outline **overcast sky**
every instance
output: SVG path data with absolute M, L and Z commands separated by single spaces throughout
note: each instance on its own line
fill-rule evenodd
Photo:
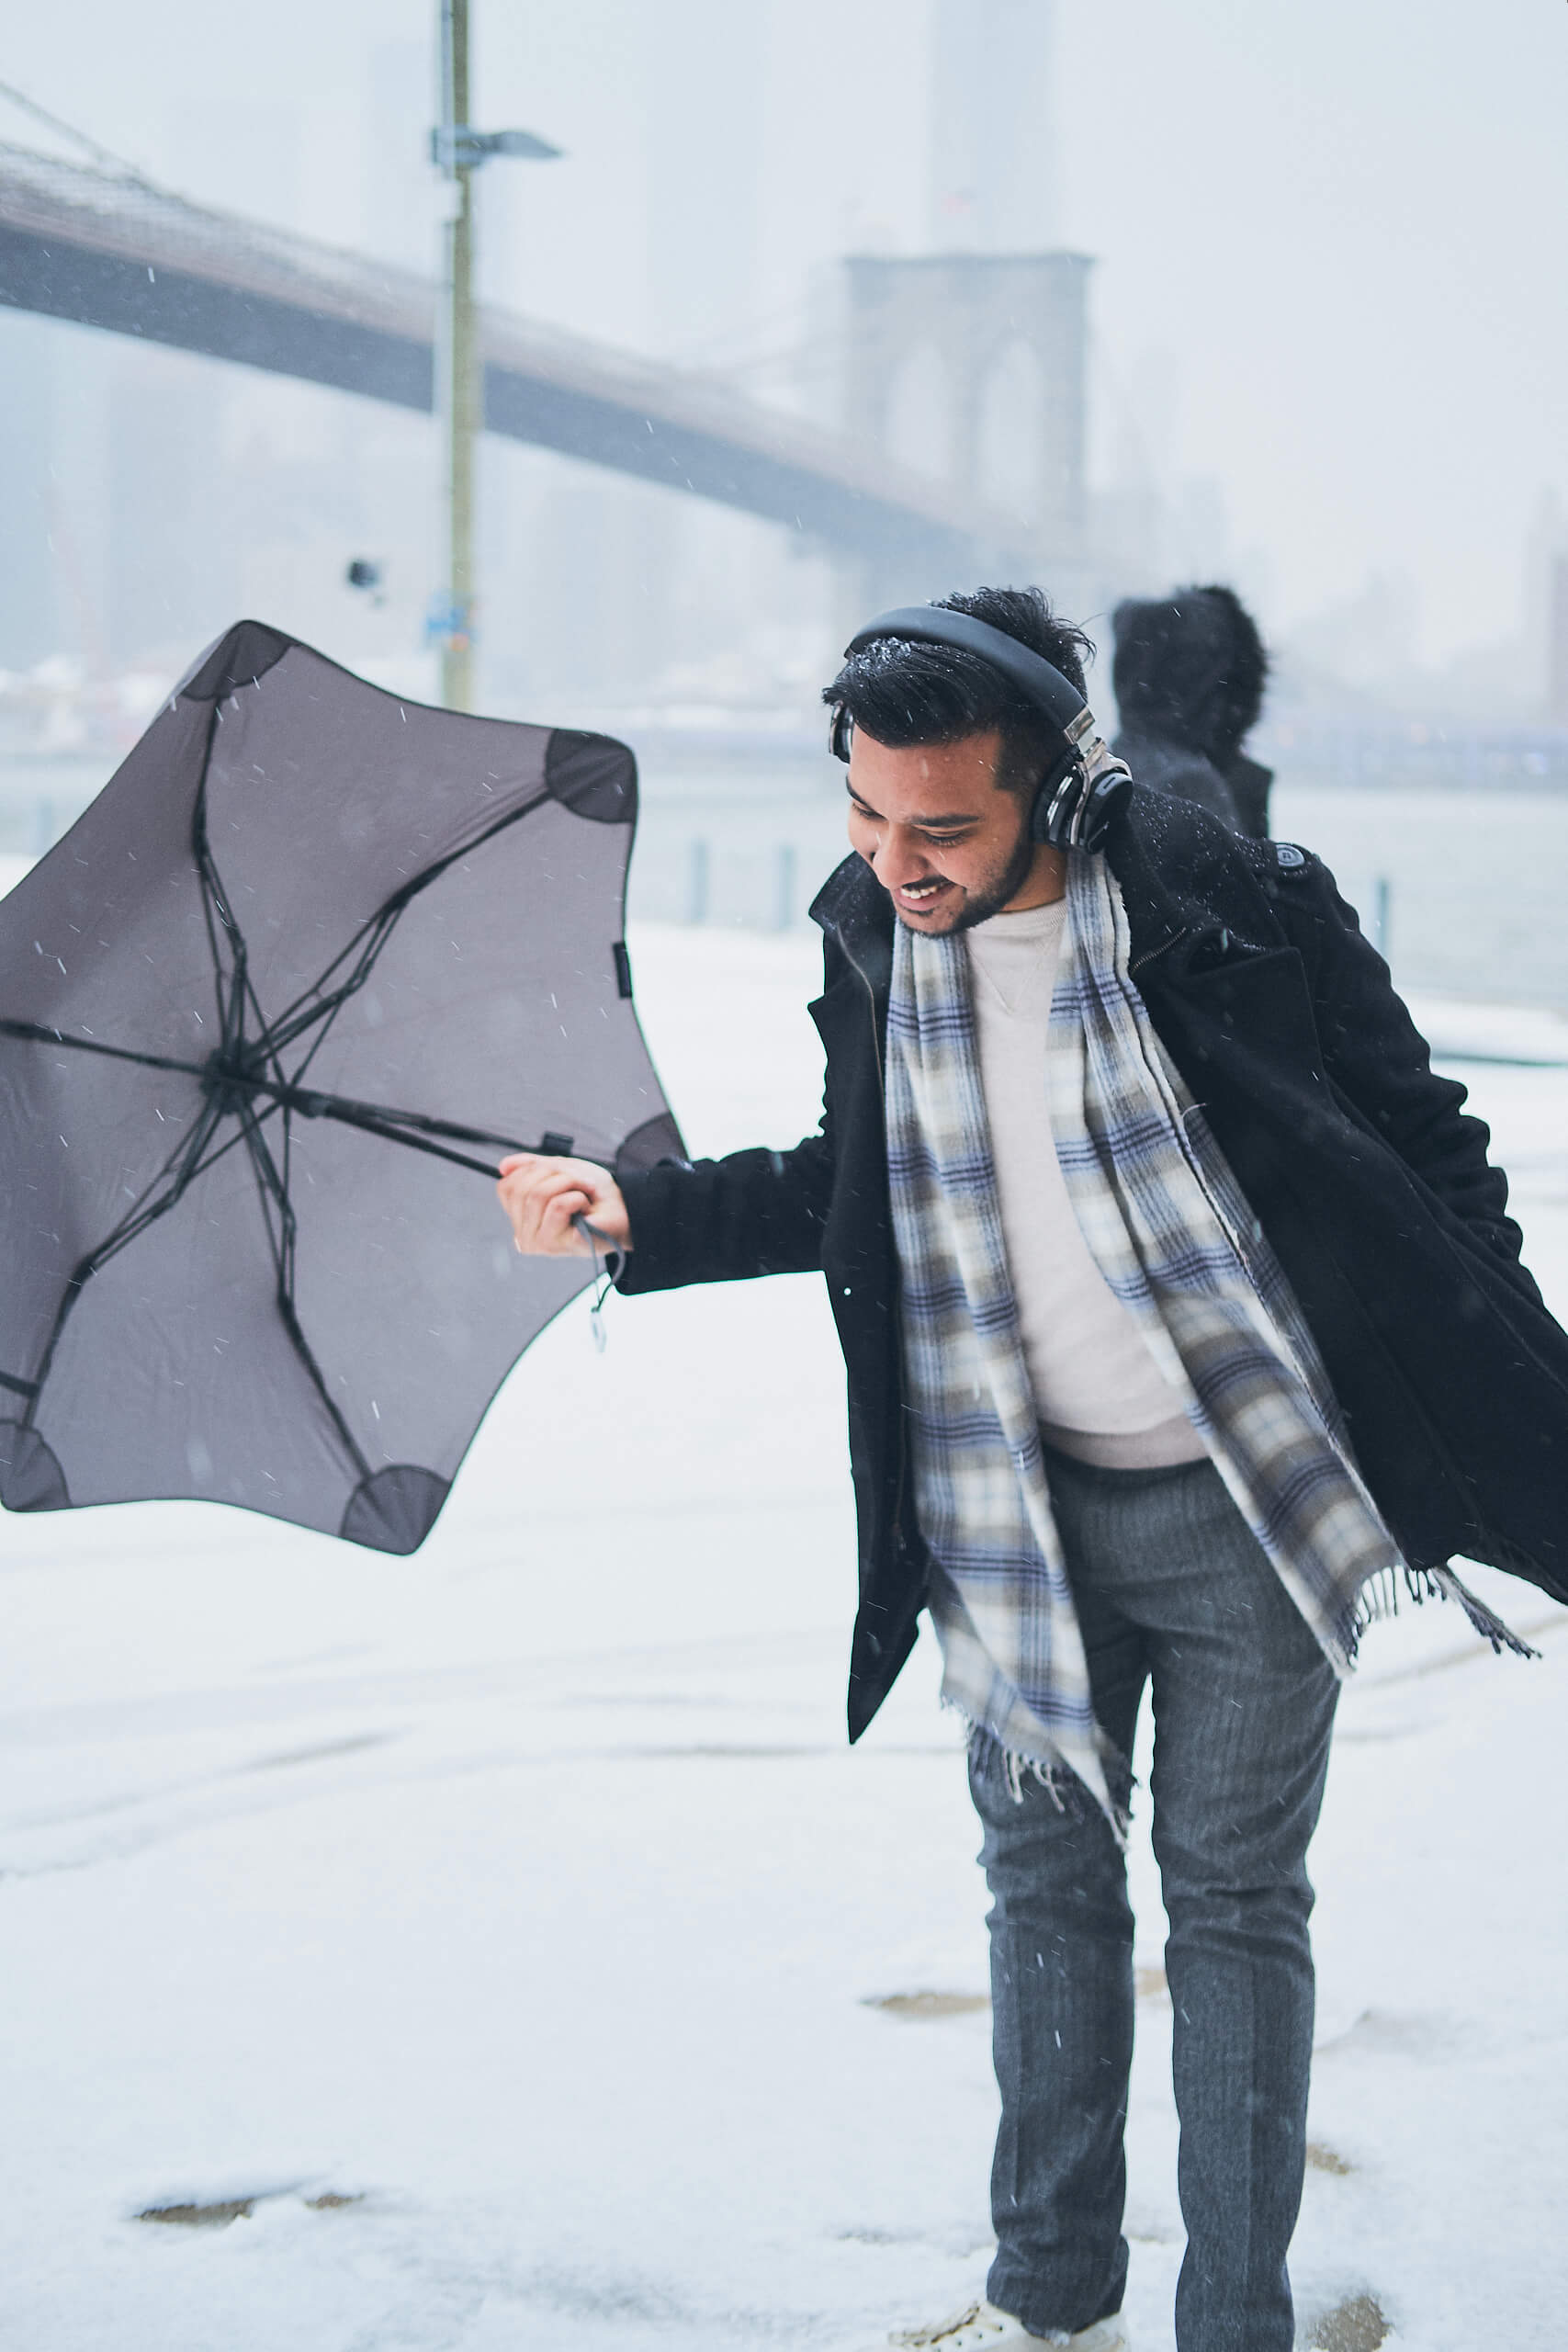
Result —
M 1359 590 L 1371 573 L 1404 573 L 1416 588 L 1427 654 L 1500 635 L 1517 621 L 1522 545 L 1541 490 L 1568 493 L 1568 6 L 1555 0 L 1315 0 L 1311 9 L 1240 0 L 1067 0 L 1054 11 L 1055 99 L 1042 130 L 1041 236 L 1093 254 L 1095 468 L 1139 463 L 1222 483 L 1237 546 L 1265 550 L 1277 628 Z M 514 300 L 585 333 L 689 356 L 784 354 L 810 334 L 811 289 L 847 247 L 920 251 L 928 235 L 929 0 L 577 0 L 568 7 L 475 0 L 479 119 L 543 130 L 570 150 L 561 164 L 491 167 L 491 255 Z M 429 195 L 416 152 L 434 0 L 272 0 L 265 15 L 189 0 L 57 0 L 8 21 L 4 76 L 191 195 L 284 219 L 338 241 L 420 247 Z M 29 139 L 17 115 L 0 110 L 0 136 Z

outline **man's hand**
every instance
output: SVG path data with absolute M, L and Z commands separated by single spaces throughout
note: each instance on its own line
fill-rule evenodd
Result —
M 592 1242 L 570 1223 L 574 1216 L 581 1215 L 617 1250 L 630 1248 L 629 1220 L 621 1191 L 604 1167 L 581 1159 L 518 1152 L 501 1161 L 498 1197 L 512 1225 L 516 1250 L 525 1254 L 592 1255 Z

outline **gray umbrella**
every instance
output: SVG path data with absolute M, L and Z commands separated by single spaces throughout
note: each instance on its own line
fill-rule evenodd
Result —
M 179 1496 L 227 1501 L 398 1554 L 423 1540 L 493 1393 L 524 1348 L 590 1277 L 586 1262 L 518 1257 L 483 1176 L 508 1148 L 574 1152 L 624 1172 L 682 1149 L 637 1023 L 622 932 L 637 787 L 631 752 L 608 738 L 436 711 L 372 687 L 277 630 L 243 621 L 203 658 L 82 819 L 0 905 L 0 1501 L 17 1510 Z

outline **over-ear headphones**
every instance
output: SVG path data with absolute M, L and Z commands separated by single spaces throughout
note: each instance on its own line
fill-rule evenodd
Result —
M 1032 806 L 1029 831 L 1032 840 L 1056 847 L 1098 852 L 1103 844 L 1112 812 L 1133 780 L 1125 763 L 1113 757 L 1095 732 L 1093 716 L 1080 691 L 1045 659 L 1008 634 L 969 615 L 929 605 L 887 611 L 858 631 L 844 650 L 847 659 L 876 640 L 890 639 L 943 645 L 977 655 L 997 671 L 1046 719 L 1055 741 Z M 829 746 L 832 755 L 848 763 L 854 724 L 841 702 L 831 710 Z

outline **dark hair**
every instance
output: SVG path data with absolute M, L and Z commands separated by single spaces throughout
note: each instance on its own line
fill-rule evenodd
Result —
M 1233 588 L 1218 583 L 1177 589 L 1168 599 L 1124 601 L 1111 616 L 1115 644 L 1111 678 L 1123 729 L 1168 739 L 1222 763 L 1233 757 L 1260 711 L 1269 662 L 1258 627 Z
M 822 697 L 829 706 L 842 706 L 858 729 L 892 749 L 949 742 L 998 729 L 1003 739 L 997 782 L 1013 792 L 1032 791 L 1059 740 L 1048 720 L 981 656 L 957 648 L 889 639 L 876 640 L 849 658 Z M 1055 616 L 1041 589 L 984 588 L 935 600 L 936 609 L 965 614 L 1004 632 L 1048 661 L 1083 692 L 1085 659 L 1095 651 L 1088 634 Z

